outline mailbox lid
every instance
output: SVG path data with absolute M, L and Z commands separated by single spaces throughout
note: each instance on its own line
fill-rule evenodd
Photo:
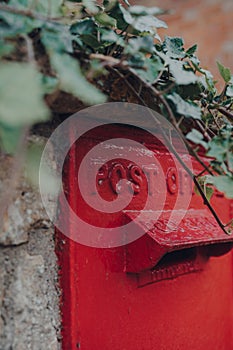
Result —
M 233 242 L 233 235 L 226 235 L 209 212 L 204 209 L 188 209 L 184 217 L 178 225 L 176 225 L 175 221 L 169 220 L 172 212 L 174 215 L 174 211 L 166 211 L 162 211 L 159 219 L 155 219 L 153 218 L 159 216 L 152 211 L 140 212 L 140 220 L 136 220 L 138 213 L 137 211 L 125 211 L 125 215 L 135 222 L 155 241 L 161 246 L 165 246 L 170 250 L 180 249 L 197 245 L 202 245 L 220 243 Z
M 139 214 L 137 211 L 125 211 L 126 217 L 133 221 L 135 225 L 135 229 L 141 228 L 145 233 L 140 239 L 126 246 L 126 257 L 125 270 L 128 272 L 137 273 L 154 268 L 165 256 L 182 250 L 197 249 L 194 255 L 194 259 L 201 254 L 201 260 L 205 261 L 211 256 L 218 256 L 226 254 L 233 246 L 233 235 L 226 235 L 211 215 L 206 209 L 189 209 L 181 222 L 177 226 L 174 221 L 169 221 L 171 213 L 171 211 L 163 211 L 158 219 L 158 215 L 151 211 L 140 213 L 140 220 L 136 219 Z M 188 254 L 184 252 L 184 257 Z

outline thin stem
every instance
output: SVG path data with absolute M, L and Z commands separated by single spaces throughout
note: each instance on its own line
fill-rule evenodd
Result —
M 196 120 L 198 126 L 203 134 L 208 140 L 209 142 L 211 139 L 211 138 L 209 134 L 208 135 L 207 131 L 203 126 L 199 120 Z
M 228 223 L 223 226 L 227 227 L 233 224 L 233 219 L 231 219 Z
M 30 37 L 29 36 L 24 34 L 23 36 L 22 34 L 23 39 L 24 39 L 27 46 L 28 62 L 34 65 L 36 65 L 35 55 L 33 45 L 33 43 Z
M 220 107 L 218 108 L 219 112 L 220 112 L 225 116 L 232 122 L 233 122 L 233 113 L 232 113 L 228 110 L 223 107 Z
M 197 178 L 201 176 L 205 173 L 205 169 L 203 169 L 200 173 L 195 176 Z

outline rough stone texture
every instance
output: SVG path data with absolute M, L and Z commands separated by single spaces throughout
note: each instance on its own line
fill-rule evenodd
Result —
M 9 183 L 11 176 L 11 168 L 15 166 L 12 157 L 1 156 L 0 184 L 0 192 L 2 201 L 2 205 L 6 204 L 6 209 L 4 212 L 4 219 L 1 225 L 0 245 L 6 246 L 11 245 L 16 245 L 24 243 L 28 241 L 28 230 L 39 221 L 43 226 L 43 219 L 46 226 L 48 219 L 44 211 L 43 206 L 38 193 L 32 189 L 25 179 L 21 176 L 18 180 L 16 177 L 16 185 Z M 16 170 L 20 172 L 20 169 Z
M 46 215 L 41 202 L 39 193 L 29 185 L 25 179 L 21 176 L 12 192 L 13 194 L 3 220 L 0 238 L 0 350 L 55 350 L 60 349 L 60 326 L 59 303 L 59 291 L 57 277 L 57 261 L 54 246 L 54 230 Z M 6 192 L 11 197 L 11 188 L 7 187 L 12 161 L 9 157 L 1 157 L 0 184 L 1 198 L 7 199 Z

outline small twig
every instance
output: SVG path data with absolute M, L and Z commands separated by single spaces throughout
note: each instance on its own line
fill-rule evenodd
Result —
M 211 138 L 207 131 L 203 126 L 199 120 L 196 120 L 196 122 L 199 128 L 203 134 L 208 140 L 209 142 L 211 139 Z
M 203 161 L 199 156 L 195 150 L 191 147 L 185 138 L 184 137 L 186 147 L 187 147 L 190 153 L 199 163 L 200 164 L 201 164 L 205 171 L 207 171 L 210 175 L 214 176 L 213 172 L 209 169 L 209 168 Z
M 183 117 L 182 115 L 178 121 L 177 126 L 179 127 L 184 119 L 184 115 Z
M 157 84 L 161 77 L 162 77 L 164 70 L 161 70 L 156 78 L 153 82 L 152 85 L 153 85 Z
M 143 85 L 140 83 L 138 91 L 138 94 L 141 95 Z
M 201 123 L 204 129 L 203 133 L 209 132 L 207 133 L 211 134 L 214 138 L 215 134 L 208 126 L 207 126 L 203 120 L 198 120 L 199 123 Z M 211 136 L 210 139 L 211 141 Z
M 207 108 L 209 113 L 210 113 L 213 118 L 213 120 L 215 124 L 217 127 L 217 129 L 220 129 L 221 128 L 220 125 L 219 126 L 217 119 L 216 121 L 216 116 L 212 113 L 211 109 Z M 214 135 L 215 137 L 215 134 Z
M 159 91 L 161 95 L 162 94 L 165 94 L 169 92 L 175 85 L 175 84 L 173 81 L 168 87 L 164 89 Z
M 229 84 L 225 84 L 223 89 L 220 95 L 219 94 L 219 99 L 222 100 L 226 92 L 228 85 Z
M 176 130 L 178 129 L 177 122 L 173 113 L 170 106 L 166 100 L 163 95 L 162 96 L 159 90 L 158 90 L 149 83 L 146 81 L 142 79 L 140 79 L 144 86 L 151 90 L 153 93 L 160 101 L 165 107 L 168 113 L 170 119 L 173 125 L 176 129 Z M 130 67 L 129 70 L 133 76 L 135 76 L 138 80 L 138 76 L 135 73 Z
M 228 223 L 224 225 L 225 227 L 229 226 L 233 224 L 233 219 L 231 219 Z
M 128 65 L 124 65 L 124 62 L 120 61 L 120 60 L 115 58 L 111 56 L 106 56 L 102 54 L 95 54 L 93 53 L 89 55 L 90 60 L 91 59 L 97 59 L 104 62 L 104 66 L 107 67 L 115 67 L 121 65 L 123 65 L 125 69 L 128 68 Z
M 197 178 L 201 176 L 205 173 L 206 170 L 204 168 L 199 174 L 195 175 L 196 179 Z
M 35 55 L 34 52 L 33 43 L 31 39 L 28 35 L 23 34 L 22 36 L 25 41 L 27 46 L 28 62 L 34 65 L 36 65 Z
M 223 107 L 219 107 L 218 110 L 218 111 L 228 118 L 232 123 L 233 121 L 233 113 L 232 113 L 228 110 Z

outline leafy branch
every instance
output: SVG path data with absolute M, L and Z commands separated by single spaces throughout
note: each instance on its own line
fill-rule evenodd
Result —
M 193 174 L 191 170 L 190 170 L 177 152 L 168 138 L 165 132 L 158 122 L 158 121 L 153 113 L 151 113 L 151 117 L 157 122 L 156 124 L 158 127 L 161 134 L 162 134 L 167 146 L 172 153 L 174 154 L 181 165 L 185 170 L 187 174 L 191 177 L 203 200 L 203 202 L 208 208 L 212 214 L 216 221 L 223 231 L 227 234 L 229 234 L 229 233 L 226 229 L 227 226 L 231 224 L 231 220 L 229 224 L 225 225 L 223 224 L 218 215 L 209 201 L 202 186 L 201 185 L 198 180 L 199 176 L 206 171 L 206 164 L 204 167 L 203 172 L 201 172 L 201 174 L 197 175 Z M 117 74 L 123 79 L 127 85 L 137 97 L 143 106 L 147 107 L 149 107 L 148 106 L 142 97 L 137 92 L 135 89 L 125 77 L 125 76 L 120 73 L 120 72 L 116 70 Z M 169 109 L 169 116 L 171 117 L 171 121 L 173 125 L 180 134 L 180 131 L 175 121 L 175 118 L 172 111 L 171 111 L 169 106 L 165 103 L 165 105 L 163 99 L 161 99 L 161 102 Z M 194 155 L 198 161 L 200 159 L 199 158 L 196 153 Z M 160 95 L 157 91 L 155 95 L 156 97 L 160 96 Z
M 207 206 L 222 229 L 227 232 L 214 210 L 206 193 L 211 192 L 214 185 L 228 197 L 233 199 L 233 77 L 229 69 L 218 62 L 218 68 L 224 82 L 224 88 L 219 93 L 211 73 L 201 67 L 200 61 L 196 55 L 197 44 L 185 50 L 182 38 L 166 36 L 162 41 L 159 35 L 159 29 L 168 27 L 159 17 L 165 12 L 157 7 L 131 6 L 127 0 L 119 2 L 119 0 L 98 2 L 92 0 L 75 1 L 49 0 L 9 0 L 0 2 L 0 29 L 1 33 L 0 46 L 0 136 L 2 152 L 14 153 L 18 148 L 24 130 L 39 122 L 47 121 L 53 112 L 59 113 L 74 112 L 86 105 L 102 103 L 106 101 L 133 101 L 152 108 L 156 107 L 173 125 L 184 141 L 189 151 L 201 165 L 203 169 L 197 176 L 186 168 L 178 154 L 175 155 L 189 175 L 193 178 L 195 185 Z M 210 157 L 209 165 L 205 164 L 199 155 L 200 152 Z M 62 95 L 62 105 L 58 104 Z M 119 87 L 123 80 L 123 86 Z

